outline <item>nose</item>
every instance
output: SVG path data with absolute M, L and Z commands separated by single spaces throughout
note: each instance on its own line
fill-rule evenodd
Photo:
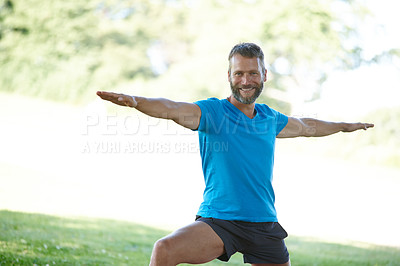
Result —
M 243 74 L 242 79 L 241 81 L 242 85 L 246 85 L 250 84 L 250 77 L 248 73 L 244 73 L 246 74 Z

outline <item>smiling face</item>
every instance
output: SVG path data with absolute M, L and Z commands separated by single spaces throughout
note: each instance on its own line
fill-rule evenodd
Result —
M 266 69 L 264 72 L 258 58 L 254 57 L 245 57 L 239 54 L 236 54 L 232 56 L 230 63 L 230 68 L 228 72 L 228 79 L 230 83 L 232 94 L 236 100 L 244 104 L 250 104 L 254 103 L 261 93 L 263 89 L 263 84 L 266 80 Z

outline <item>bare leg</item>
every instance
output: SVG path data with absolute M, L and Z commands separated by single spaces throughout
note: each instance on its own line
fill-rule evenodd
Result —
M 150 266 L 174 266 L 180 263 L 186 263 L 199 264 L 208 262 L 218 257 L 224 253 L 224 245 L 222 241 L 210 226 L 202 222 L 198 221 L 182 228 L 159 240 L 155 243 L 151 259 Z

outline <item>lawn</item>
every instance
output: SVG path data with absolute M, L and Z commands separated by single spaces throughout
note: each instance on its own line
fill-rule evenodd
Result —
M 6 211 L 0 211 L 0 265 L 135 265 L 148 265 L 153 243 L 169 232 L 129 222 L 103 219 L 83 218 L 70 218 Z M 362 244 L 349 245 L 328 243 L 291 236 L 286 241 L 291 254 L 292 265 L 322 265 L 327 266 L 364 265 L 400 265 L 400 249 Z M 237 253 L 228 264 L 216 261 L 206 265 L 243 265 L 241 255 Z

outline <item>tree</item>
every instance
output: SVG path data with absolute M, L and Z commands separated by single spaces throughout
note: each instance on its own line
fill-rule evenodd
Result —
M 57 1 L 27 0 L 22 3 L 9 0 L 0 0 L 0 50 L 1 90 L 13 91 L 65 101 L 85 100 L 85 95 L 92 96 L 94 90 L 123 87 L 135 94 L 144 94 L 150 96 L 178 97 L 185 100 L 213 96 L 222 97 L 227 94 L 227 55 L 232 46 L 238 42 L 249 41 L 258 43 L 264 50 L 269 71 L 269 80 L 262 101 L 288 114 L 290 107 L 285 92 L 289 89 L 299 91 L 303 98 L 308 100 L 318 96 L 319 84 L 323 82 L 332 68 L 356 68 L 363 60 L 360 46 L 348 43 L 357 33 L 356 27 L 351 25 L 336 12 L 338 5 L 347 9 L 355 19 L 362 19 L 368 12 L 355 1 L 328 0 L 324 1 L 314 0 L 164 0 L 115 0 Z

